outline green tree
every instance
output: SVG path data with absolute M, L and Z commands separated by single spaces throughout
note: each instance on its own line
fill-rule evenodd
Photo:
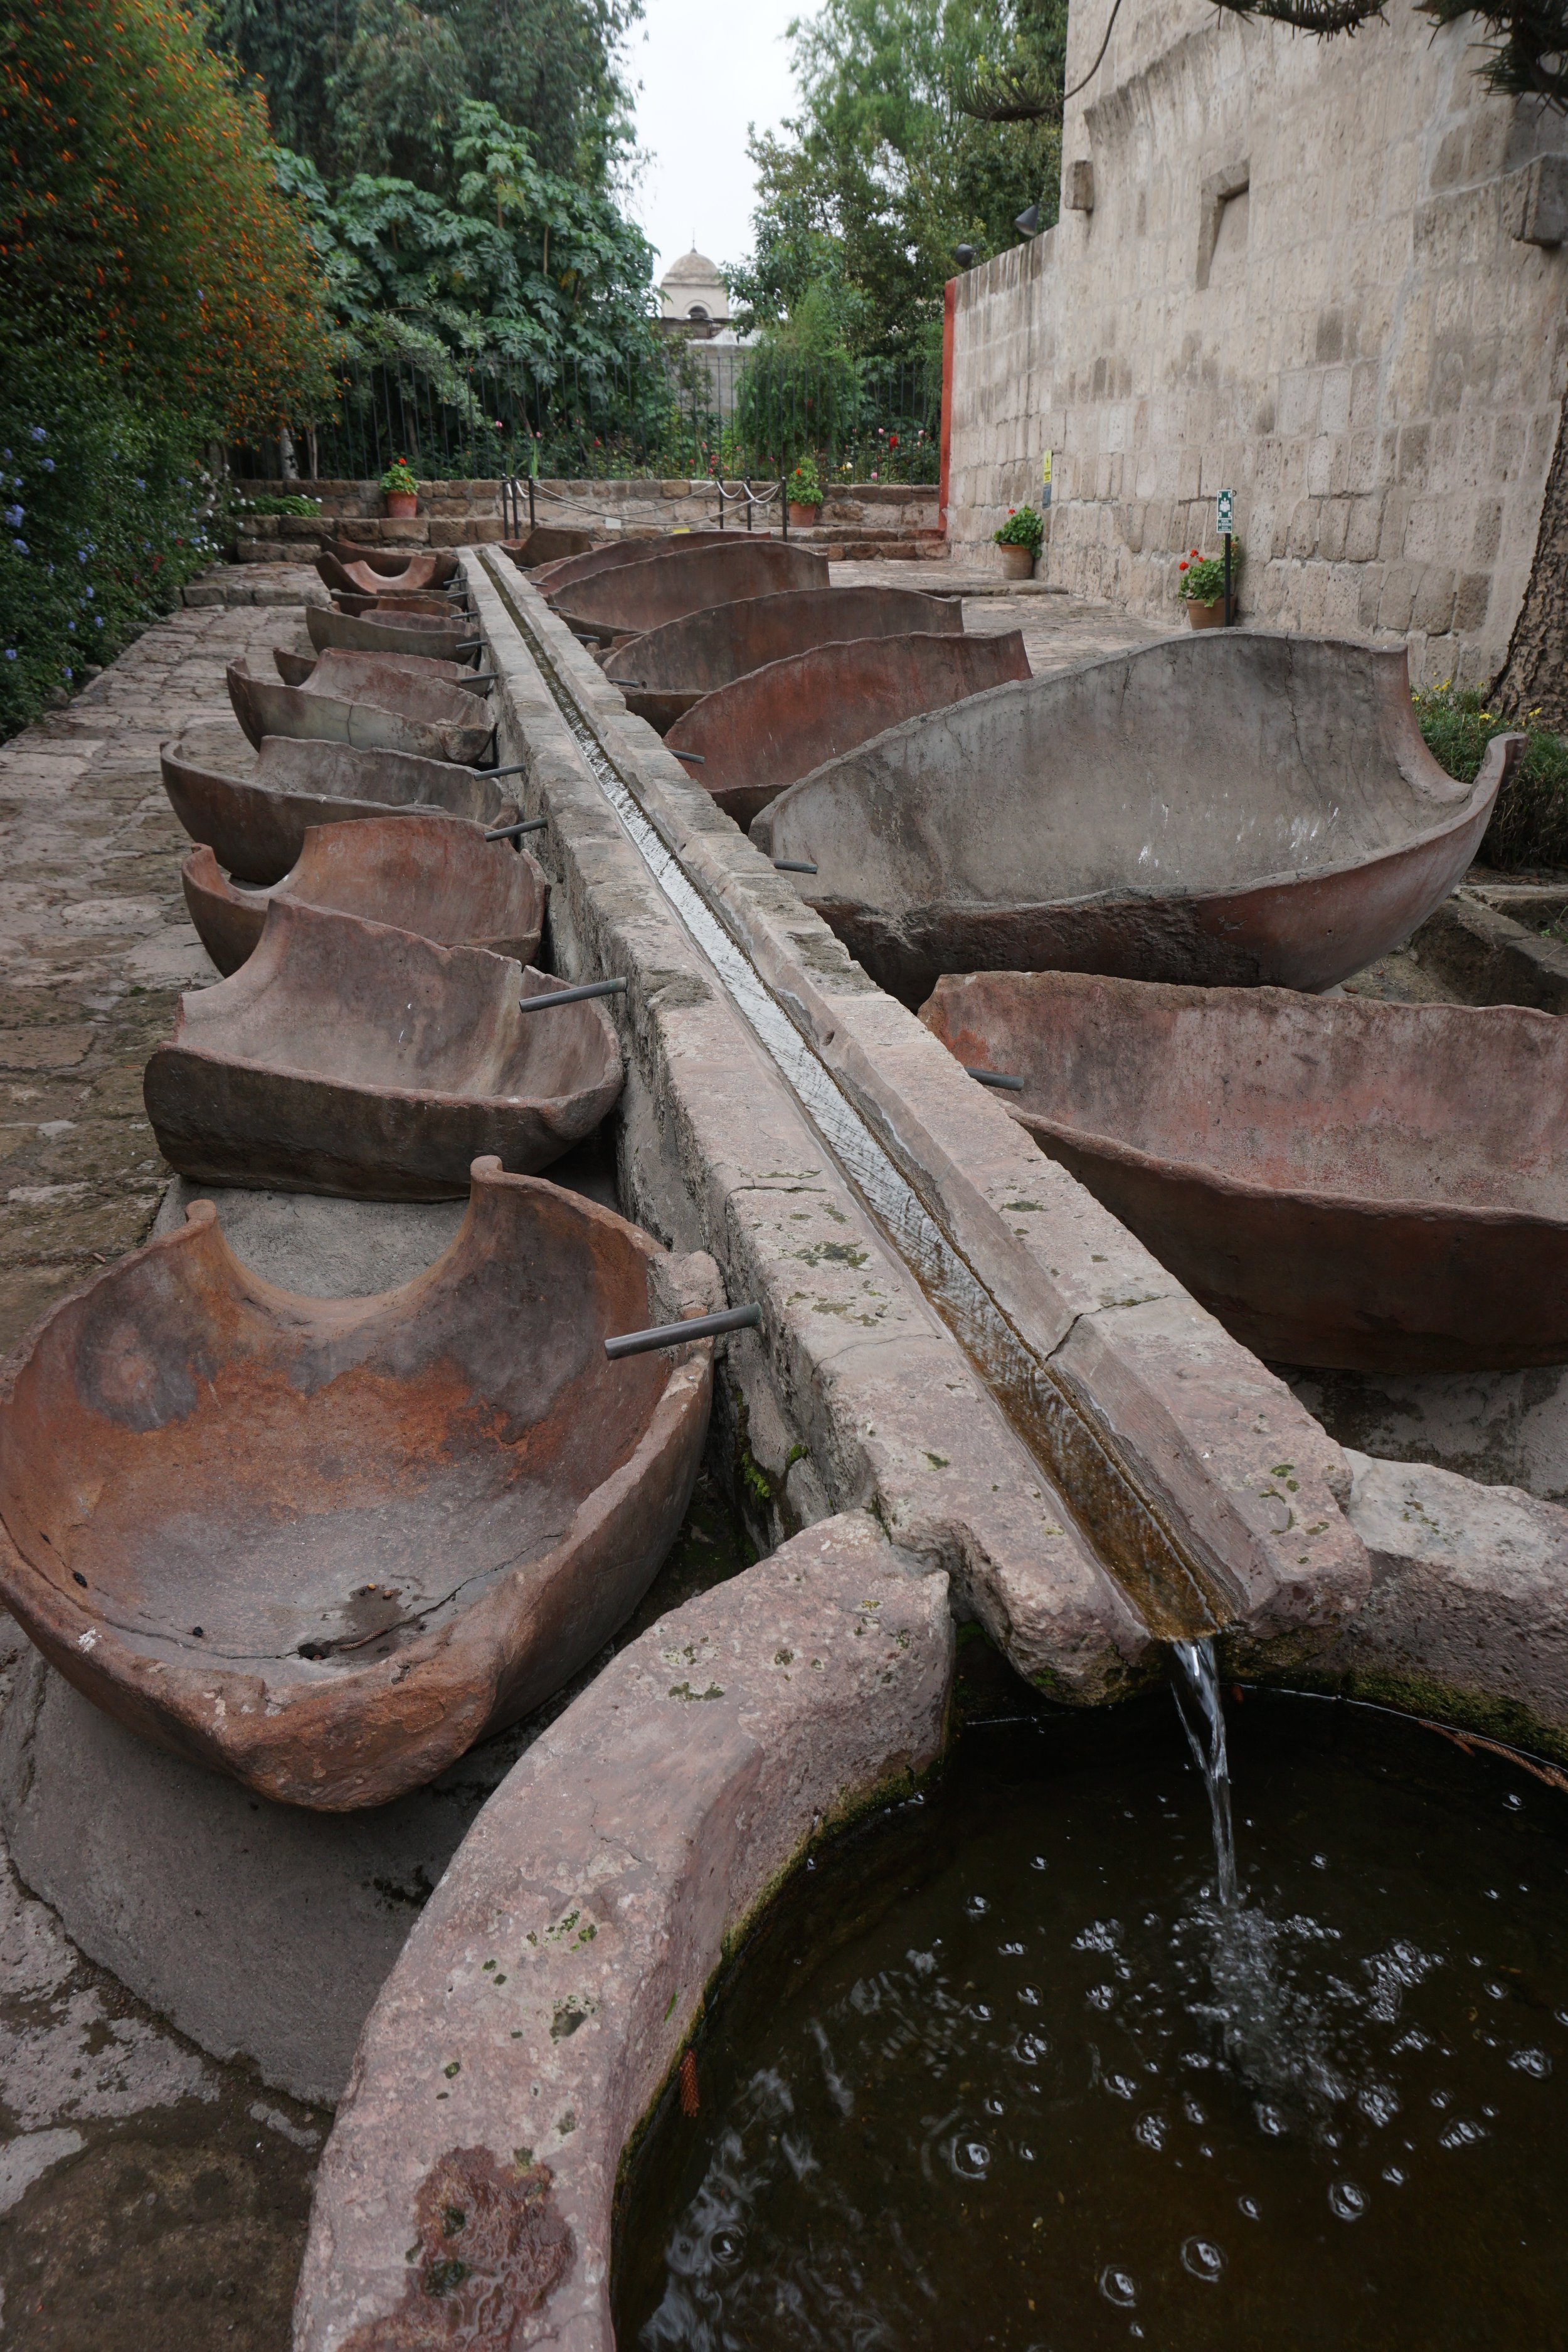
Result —
M 641 11 L 641 0 L 207 0 L 210 36 L 265 94 L 276 139 L 332 181 L 360 171 L 393 173 L 441 194 L 458 103 L 466 97 L 488 102 L 530 134 L 541 167 L 601 189 L 609 186 L 630 142 L 630 100 L 619 63 L 626 34 Z
M 960 102 L 989 61 L 1007 58 L 1059 92 L 1066 24 L 1065 0 L 829 0 L 817 16 L 792 26 L 793 58 L 804 105 L 781 135 L 754 138 L 750 150 L 760 172 L 752 256 L 729 274 L 731 292 L 755 322 L 775 330 L 797 313 L 813 286 L 837 310 L 852 350 L 887 353 L 931 348 L 940 333 L 942 295 L 960 240 L 984 256 L 1017 241 L 1015 215 L 1037 202 L 1043 225 L 1055 218 L 1060 155 L 1059 101 L 1054 121 L 987 121 L 963 111 Z

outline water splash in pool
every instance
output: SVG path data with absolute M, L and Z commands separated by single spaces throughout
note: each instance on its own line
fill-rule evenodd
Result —
M 1204 1776 L 1213 1825 L 1218 1902 L 1227 1909 L 1235 1909 L 1239 1899 L 1224 1710 L 1213 1640 L 1178 1641 L 1171 1645 L 1183 1678 L 1175 1686 L 1178 1711 L 1192 1751 Z

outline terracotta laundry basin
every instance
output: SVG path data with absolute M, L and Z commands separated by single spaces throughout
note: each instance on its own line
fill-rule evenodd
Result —
M 1426 751 L 1413 716 L 1405 650 L 1236 628 L 1175 638 L 990 693 L 895 728 L 796 782 L 752 823 L 752 835 L 768 855 L 816 865 L 803 891 L 872 977 L 910 1004 L 921 1003 L 943 971 L 1075 969 L 1205 985 L 1280 984 L 1316 992 L 1339 982 L 1409 935 L 1454 887 L 1479 848 L 1500 781 L 1524 739 L 1496 738 L 1473 786 L 1451 780 Z
M 963 1063 L 1024 1077 L 1025 1090 L 996 1097 L 1245 1344 L 1272 1361 L 1394 1372 L 1510 1368 L 1568 1361 L 1568 1024 L 1534 1010 L 1309 996 L 1284 990 L 1206 990 L 1071 974 L 985 972 L 942 979 L 921 1016 Z
M 703 529 L 661 538 L 618 541 L 584 550 L 553 561 L 542 561 L 532 568 L 533 583 L 551 598 L 559 588 L 667 553 L 682 554 L 708 545 L 733 545 L 737 537 L 734 532 Z
M 596 1000 L 525 1014 L 518 1000 L 558 992 L 564 983 L 503 957 L 468 947 L 442 947 L 410 932 L 274 897 L 257 949 L 229 979 L 183 996 L 174 1039 L 156 1048 L 144 1069 L 144 1102 L 161 1149 L 172 1166 L 196 1181 L 386 1200 L 460 1198 L 475 1154 L 492 1151 L 515 1171 L 538 1172 L 592 1131 L 619 1095 L 624 1072 L 616 1032 Z
M 742 827 L 796 778 L 917 712 L 937 709 L 1031 674 L 1021 632 L 995 635 L 915 635 L 834 642 L 752 671 L 695 702 L 669 729 L 665 739 L 672 751 L 697 755 L 689 772 Z
M 462 601 L 454 594 L 416 592 L 395 592 L 389 589 L 374 593 L 363 591 L 332 591 L 332 610 L 345 615 L 372 617 L 401 625 L 420 625 L 433 622 L 443 626 L 460 625 L 473 620 Z
M 488 691 L 488 682 L 468 664 L 430 652 L 372 650 L 331 646 L 322 651 L 301 652 L 283 647 L 273 648 L 274 666 L 284 683 L 330 694 L 370 698 L 384 688 L 400 694 L 405 681 L 435 681 L 480 694 Z
M 663 733 L 704 697 L 763 667 L 834 643 L 916 635 L 961 636 L 963 630 L 962 603 L 909 589 L 868 585 L 800 590 L 748 598 L 683 616 L 613 650 L 604 663 L 605 677 L 621 688 L 629 708 Z
M 482 702 L 462 687 L 401 672 L 388 663 L 375 681 L 333 692 L 321 680 L 293 687 L 254 669 L 243 657 L 227 665 L 226 678 L 233 709 L 247 739 L 257 747 L 268 735 L 341 742 L 363 751 L 399 751 L 427 759 L 475 763 L 485 755 L 492 740 L 495 723 Z
M 562 526 L 538 525 L 524 533 L 521 539 L 499 541 L 503 553 L 521 568 L 532 568 L 561 561 L 589 551 L 595 544 L 591 530 Z
M 443 586 L 457 574 L 459 561 L 454 551 L 377 554 L 367 549 L 324 551 L 316 562 L 317 572 L 328 587 L 362 589 L 379 593 L 386 589 L 424 590 Z
M 441 613 L 404 613 L 373 606 L 359 615 L 314 604 L 305 608 L 306 630 L 318 653 L 332 648 L 395 656 L 405 655 L 456 661 L 458 644 L 475 642 L 480 636 L 477 623 L 447 608 Z
M 826 558 L 786 541 L 736 535 L 693 549 L 672 545 L 640 562 L 631 562 L 545 591 L 554 609 L 574 632 L 609 645 L 619 635 L 647 632 L 685 615 L 732 601 L 794 590 L 826 590 L 830 580 Z
M 309 827 L 393 816 L 401 813 L 444 814 L 493 828 L 516 821 L 517 803 L 486 775 L 453 763 L 392 751 L 365 751 L 327 740 L 270 736 L 262 740 L 253 771 L 243 779 L 210 768 L 185 755 L 183 744 L 164 745 L 160 752 L 163 780 L 174 813 L 192 839 L 211 848 L 217 863 L 240 883 L 267 885 L 279 881 L 299 860 Z
M 195 1203 L 184 1226 L 121 1258 L 55 1308 L 0 1380 L 0 1598 L 46 1656 L 85 1696 L 139 1733 L 275 1801 L 330 1811 L 383 1804 L 428 1781 L 481 1738 L 536 1706 L 601 1648 L 641 1598 L 680 1526 L 702 1453 L 710 1410 L 711 1341 L 609 1363 L 604 1337 L 720 1303 L 711 1260 L 668 1257 L 643 1233 L 583 1197 L 478 1160 L 467 1221 L 442 1259 L 401 1290 L 347 1300 L 291 1296 L 251 1274 L 228 1249 L 211 1203 Z
M 458 551 L 403 546 L 383 547 L 341 539 L 321 541 L 321 553 L 345 565 L 361 562 L 379 578 L 397 581 L 411 570 L 421 570 L 429 583 L 439 586 L 453 577 L 460 566 Z
M 548 895 L 547 878 L 533 858 L 505 843 L 488 843 L 480 826 L 445 815 L 413 813 L 383 818 L 309 827 L 299 860 L 282 880 L 258 890 L 226 879 L 210 847 L 197 847 L 185 860 L 182 875 L 185 902 L 196 931 L 221 973 L 237 971 L 260 942 L 268 906 L 275 898 L 356 916 L 447 945 L 479 947 L 528 964 L 538 950 Z

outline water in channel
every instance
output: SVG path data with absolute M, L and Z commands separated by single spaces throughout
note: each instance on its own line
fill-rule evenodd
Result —
M 697 2049 L 698 2115 L 668 2097 L 638 2153 L 617 2238 L 617 2342 L 650 2352 L 884 2352 L 963 2346 L 1068 2352 L 1141 2341 L 1163 2352 L 1540 2352 L 1568 2341 L 1568 1799 L 1520 1770 L 1373 1710 L 1248 1693 L 1227 1707 L 1245 1885 L 1225 1889 L 1195 1756 L 1215 1759 L 1201 1683 L 1184 1700 L 1191 1754 L 1167 1705 L 1087 1718 L 1046 1714 L 966 1728 L 941 1784 L 881 1811 L 795 1876 L 721 1989 Z

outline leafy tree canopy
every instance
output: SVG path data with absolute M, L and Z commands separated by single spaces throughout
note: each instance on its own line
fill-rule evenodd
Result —
M 640 231 L 621 215 L 607 194 L 540 167 L 531 136 L 486 101 L 459 100 L 443 175 L 453 190 L 448 198 L 397 176 L 358 173 L 333 194 L 310 161 L 279 149 L 274 163 L 282 187 L 305 204 L 310 238 L 325 274 L 345 355 L 373 362 L 396 352 L 409 352 L 439 375 L 444 360 L 462 356 L 525 360 L 535 380 L 548 384 L 570 363 L 594 370 L 651 342 L 651 252 Z
M 207 0 L 211 37 L 266 93 L 275 137 L 331 182 L 362 172 L 396 174 L 438 193 L 447 192 L 450 142 L 463 99 L 481 100 L 529 134 L 541 168 L 598 188 L 609 185 L 630 145 L 629 95 L 618 64 L 624 36 L 641 12 L 641 0 Z
M 829 0 L 817 16 L 792 26 L 793 58 L 804 107 L 781 134 L 752 139 L 760 184 L 752 257 L 728 274 L 731 294 L 758 324 L 784 340 L 845 340 L 858 352 L 929 350 L 939 337 L 942 286 L 953 271 L 953 246 L 967 241 L 982 258 L 1017 241 L 1015 215 L 1037 201 L 1042 226 L 1056 218 L 1060 152 L 1060 90 L 1066 32 L 1065 0 Z M 1002 63 L 1058 94 L 1053 120 L 979 121 L 960 106 L 978 77 Z
M 215 431 L 266 431 L 291 406 L 323 395 L 326 347 L 318 278 L 297 215 L 273 180 L 264 111 L 234 91 L 226 71 L 174 0 L 14 0 L 0 20 L 0 143 L 9 162 L 0 202 L 0 271 L 7 322 L 31 341 L 84 352 L 145 397 Z

